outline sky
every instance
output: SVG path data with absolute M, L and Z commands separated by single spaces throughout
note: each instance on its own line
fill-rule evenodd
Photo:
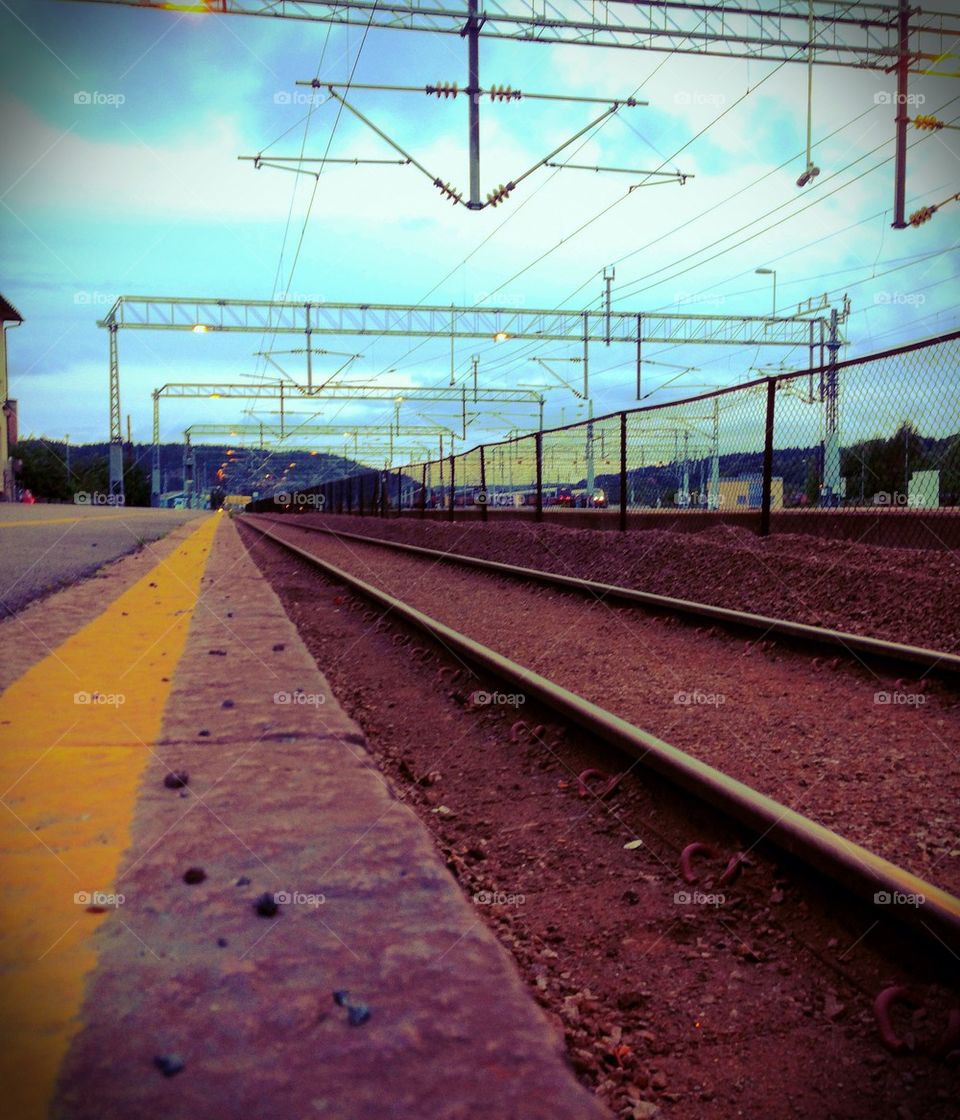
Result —
M 611 300 L 619 312 L 770 315 L 776 270 L 776 312 L 789 315 L 809 298 L 852 301 L 841 357 L 864 355 L 960 326 L 960 202 L 951 202 L 919 229 L 893 230 L 894 77 L 825 66 L 814 70 L 812 127 L 819 178 L 802 190 L 795 183 L 806 164 L 807 68 L 803 65 L 483 40 L 480 81 L 569 97 L 639 98 L 649 103 L 620 110 L 558 157 L 572 163 L 623 168 L 630 173 L 542 169 L 523 181 L 504 204 L 475 213 L 452 205 L 412 166 L 327 166 L 319 179 L 252 165 L 238 155 L 397 159 L 384 141 L 327 95 L 296 85 L 297 79 L 411 85 L 466 80 L 466 45 L 457 37 L 48 0 L 0 0 L 0 289 L 26 320 L 8 333 L 11 396 L 19 400 L 21 433 L 80 443 L 108 435 L 108 339 L 96 322 L 120 295 L 588 309 L 601 307 L 604 269 L 615 268 Z M 169 382 L 262 381 L 277 374 L 255 351 L 297 347 L 290 337 L 120 331 L 121 407 L 138 442 L 151 439 L 152 390 Z M 348 97 L 374 123 L 443 180 L 467 190 L 466 100 L 356 89 Z M 482 192 L 512 179 L 600 115 L 602 105 L 527 101 L 482 105 Z M 644 348 L 643 391 L 653 403 L 807 364 L 806 348 L 650 344 Z M 547 386 L 546 423 L 556 425 L 585 416 L 585 406 L 533 358 L 552 358 L 554 371 L 575 381 L 581 345 L 458 340 L 453 376 L 467 380 L 476 354 L 481 386 Z M 348 368 L 349 379 L 403 385 L 448 384 L 450 339 L 314 338 L 314 346 L 359 356 Z M 907 213 L 960 191 L 960 133 L 909 131 Z M 178 441 L 188 424 L 275 421 L 276 402 L 264 400 L 163 401 L 161 438 Z M 633 346 L 590 347 L 591 394 L 596 415 L 637 404 Z M 960 124 L 960 83 L 954 78 L 913 76 L 911 109 Z M 503 407 L 473 419 L 467 445 L 536 423 L 534 411 Z M 340 402 L 324 405 L 316 422 L 349 425 L 389 423 L 393 405 Z M 452 421 L 446 405 L 404 403 L 403 421 L 418 424 Z M 629 190 L 654 168 L 688 177 Z M 303 357 L 276 356 L 288 376 L 303 379 Z M 344 358 L 317 356 L 317 375 L 330 376 Z

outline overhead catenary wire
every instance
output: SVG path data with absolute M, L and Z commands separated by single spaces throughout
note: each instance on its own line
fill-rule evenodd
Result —
M 768 226 L 702 260 L 697 261 L 689 266 L 653 284 L 632 287 L 617 298 L 617 302 L 664 283 L 672 281 L 692 270 L 698 268 L 776 228 L 859 181 L 892 161 L 896 157 L 890 156 L 824 194 L 820 194 L 803 206 Z M 796 201 L 796 197 L 784 202 L 727 234 L 673 262 L 630 282 L 622 286 L 643 285 L 645 281 L 726 241 Z M 891 142 L 887 140 L 860 156 L 823 181 L 824 185 L 876 153 Z M 907 147 L 911 149 L 930 137 L 922 135 Z M 945 108 L 960 98 L 954 98 L 940 109 Z

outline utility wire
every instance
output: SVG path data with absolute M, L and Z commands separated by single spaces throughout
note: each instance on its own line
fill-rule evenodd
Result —
M 825 194 L 818 195 L 805 205 L 793 211 L 777 221 L 713 255 L 652 284 L 641 287 L 632 286 L 629 291 L 622 291 L 629 285 L 641 285 L 647 280 L 710 249 L 739 234 L 797 201 L 792 198 L 704 246 L 671 263 L 620 286 L 622 294 L 617 297 L 619 301 L 670 281 L 723 255 L 774 229 L 819 204 L 892 161 L 895 156 L 891 155 Z M 855 159 L 829 177 L 825 183 L 838 177 L 890 144 L 889 139 Z M 911 150 L 932 134 L 924 134 L 907 147 Z M 940 108 L 940 112 L 959 98 L 952 99 Z

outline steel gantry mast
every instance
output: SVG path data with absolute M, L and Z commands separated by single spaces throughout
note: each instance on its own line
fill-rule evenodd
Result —
M 787 0 L 723 0 L 710 4 L 677 0 L 615 0 L 587 5 L 575 0 L 490 0 L 486 7 L 474 0 L 203 0 L 64 0 L 68 2 L 95 2 L 140 8 L 224 15 L 238 15 L 433 33 L 544 44 L 562 44 L 807 63 L 810 24 L 814 30 L 816 63 L 884 71 L 893 69 L 901 55 L 898 3 L 850 3 L 843 0 L 814 0 L 810 3 Z M 910 55 L 910 71 L 917 73 L 946 73 L 933 67 L 956 62 L 951 48 L 960 24 L 960 15 L 941 0 L 936 10 L 910 9 L 909 30 L 916 40 Z
M 331 382 L 319 388 L 281 382 L 253 385 L 241 383 L 169 383 L 153 391 L 153 440 L 152 505 L 158 503 L 160 480 L 160 398 L 197 399 L 280 400 L 279 424 L 261 423 L 254 425 L 206 425 L 202 430 L 239 437 L 245 427 L 264 440 L 271 430 L 281 444 L 300 432 L 326 430 L 327 436 L 348 429 L 354 438 L 375 426 L 393 455 L 394 439 L 437 435 L 441 443 L 446 435 L 452 445 L 457 433 L 443 425 L 412 426 L 399 424 L 399 407 L 394 425 L 356 425 L 347 421 L 339 426 L 302 424 L 287 425 L 285 406 L 289 400 L 307 398 L 312 401 L 390 401 L 396 406 L 403 402 L 454 402 L 461 406 L 464 440 L 466 436 L 468 391 L 466 387 L 365 385 Z M 533 390 L 502 388 L 480 388 L 471 392 L 472 399 L 485 403 L 522 404 L 534 405 L 538 410 L 538 425 L 542 430 L 544 418 L 544 396 Z M 188 436 L 199 432 L 201 426 L 195 425 L 187 429 Z
M 288 301 L 132 296 L 120 296 L 98 325 L 109 330 L 111 341 L 111 386 L 119 381 L 115 339 L 119 329 L 192 332 L 204 335 L 221 332 L 329 335 L 390 337 L 431 337 L 578 343 L 582 345 L 584 397 L 588 397 L 589 343 L 626 343 L 635 346 L 638 396 L 643 343 L 701 343 L 790 347 L 811 345 L 816 317 L 804 312 L 793 316 L 696 315 L 611 311 L 373 304 L 299 303 Z M 245 399 L 280 398 L 282 410 L 290 398 L 386 400 L 400 396 L 411 399 L 460 400 L 466 429 L 467 393 L 477 402 L 538 403 L 542 429 L 544 395 L 532 390 L 448 386 L 428 387 L 353 385 L 332 381 L 320 385 L 175 384 L 154 392 L 155 448 L 159 442 L 159 396 L 228 397 Z M 849 310 L 845 302 L 843 320 Z
M 956 46 L 960 33 L 960 11 L 925 10 L 904 0 L 893 3 L 846 3 L 842 0 L 720 0 L 714 3 L 688 3 L 683 0 L 608 0 L 587 7 L 578 0 L 488 0 L 488 8 L 478 0 L 446 3 L 442 0 L 188 0 L 60 0 L 225 15 L 243 15 L 453 35 L 467 39 L 469 112 L 470 198 L 465 203 L 457 190 L 416 164 L 446 196 L 474 211 L 503 201 L 517 181 L 495 188 L 483 203 L 479 189 L 479 98 L 485 94 L 493 100 L 519 99 L 521 92 L 494 86 L 488 92 L 479 87 L 479 39 L 488 38 L 537 43 L 619 48 L 803 64 L 811 74 L 814 65 L 829 65 L 896 75 L 895 114 L 896 144 L 893 228 L 901 229 L 928 221 L 938 207 L 922 207 L 907 219 L 904 210 L 910 73 L 960 78 Z M 332 95 L 394 147 L 408 163 L 416 161 L 347 102 L 329 84 L 313 80 L 314 87 L 326 86 Z M 456 84 L 444 83 L 422 92 L 456 96 Z M 797 185 L 811 181 L 809 151 L 807 169 Z M 610 112 L 635 101 L 613 102 Z M 522 177 L 552 158 L 548 156 Z

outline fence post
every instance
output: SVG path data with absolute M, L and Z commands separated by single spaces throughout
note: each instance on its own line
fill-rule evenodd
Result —
M 535 442 L 536 476 L 536 509 L 535 520 L 542 523 L 543 517 L 542 467 L 542 432 L 538 431 L 534 436 Z
M 455 520 L 455 456 L 451 454 L 449 458 L 450 466 L 450 505 L 448 518 L 451 522 Z
M 627 418 L 626 412 L 621 412 L 620 417 L 620 490 L 619 527 L 620 531 L 625 531 L 627 527 Z
M 364 517 L 364 483 L 363 474 L 361 473 L 358 477 L 358 513 L 360 517 Z
M 774 424 L 776 389 L 776 379 L 771 377 L 767 381 L 767 391 L 765 437 L 763 464 L 761 506 L 759 536 L 769 536 L 770 528 L 774 433 Z
M 381 499 L 380 508 L 380 517 L 386 518 L 389 511 L 389 473 L 385 470 L 379 473 L 380 499 Z
M 402 507 L 403 492 L 402 483 L 402 473 L 401 468 L 397 468 L 397 516 L 401 517 Z
M 480 457 L 480 475 L 481 493 L 483 497 L 480 510 L 480 518 L 482 522 L 486 522 L 488 518 L 489 495 L 486 488 L 485 451 L 484 445 L 481 444 L 479 449 Z
M 422 480 L 420 496 L 420 519 L 425 518 L 426 504 L 427 473 L 428 466 L 425 462 L 422 468 Z
M 352 475 L 346 482 L 346 511 L 348 515 L 352 515 L 353 511 L 354 478 Z

